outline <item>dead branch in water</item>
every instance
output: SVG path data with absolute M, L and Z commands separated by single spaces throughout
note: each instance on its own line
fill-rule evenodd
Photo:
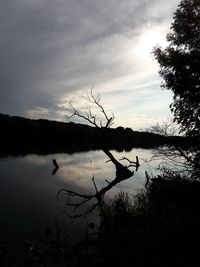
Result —
M 92 178 L 93 186 L 94 184 L 95 193 L 85 194 L 81 194 L 76 192 L 69 189 L 60 189 L 57 195 L 58 198 L 62 192 L 67 195 L 68 200 L 66 206 L 72 207 L 74 212 L 75 212 L 83 205 L 94 199 L 96 200 L 96 203 L 91 205 L 89 209 L 88 209 L 83 213 L 77 214 L 70 217 L 74 218 L 86 215 L 90 212 L 97 208 L 102 206 L 105 193 L 111 189 L 116 185 L 124 180 L 128 179 L 134 175 L 134 171 L 129 170 L 132 166 L 137 171 L 140 165 L 138 157 L 136 155 L 136 161 L 131 161 L 126 157 L 120 158 L 121 161 L 125 160 L 129 162 L 128 166 L 121 164 L 113 155 L 109 150 L 105 148 L 102 143 L 102 151 L 107 155 L 109 159 L 107 162 L 111 161 L 115 165 L 116 171 L 116 175 L 115 179 L 110 182 L 106 179 L 107 185 L 98 190 L 93 176 Z M 73 113 L 67 118 L 69 119 L 73 117 L 78 117 L 84 120 L 99 129 L 103 129 L 105 131 L 101 131 L 102 137 L 102 141 L 105 137 L 106 130 L 112 126 L 114 122 L 114 115 L 108 116 L 104 108 L 100 102 L 100 96 L 93 93 L 93 89 L 91 89 L 89 93 L 86 94 L 86 99 L 90 104 L 95 106 L 99 112 L 103 114 L 103 120 L 98 118 L 97 114 L 92 112 L 91 106 L 88 107 L 86 112 L 81 111 L 77 109 L 70 102 L 70 107 Z M 70 202 L 71 198 L 77 197 L 80 200 L 76 203 Z

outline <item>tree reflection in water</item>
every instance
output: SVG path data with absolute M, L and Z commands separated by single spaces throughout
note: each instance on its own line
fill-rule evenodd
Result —
M 136 157 L 136 161 L 130 161 L 128 158 L 124 157 L 119 160 L 124 160 L 128 161 L 129 165 L 124 165 L 119 162 L 112 154 L 109 150 L 103 149 L 102 149 L 105 154 L 109 157 L 109 160 L 106 162 L 110 161 L 115 165 L 116 171 L 116 178 L 111 181 L 105 180 L 107 184 L 104 188 L 103 186 L 100 190 L 98 190 L 94 177 L 92 177 L 92 181 L 94 185 L 95 193 L 85 194 L 81 194 L 77 192 L 73 191 L 69 189 L 60 189 L 57 195 L 57 198 L 61 193 L 65 193 L 67 196 L 68 202 L 67 200 L 66 206 L 69 206 L 74 207 L 73 211 L 75 212 L 79 207 L 93 199 L 96 199 L 96 203 L 92 204 L 91 207 L 84 212 L 72 216 L 73 218 L 78 217 L 85 215 L 89 214 L 88 213 L 93 211 L 97 207 L 101 209 L 102 206 L 105 193 L 111 189 L 116 185 L 121 182 L 132 177 L 134 175 L 134 171 L 133 171 L 128 168 L 134 167 L 136 171 L 137 171 L 140 165 L 139 162 L 137 155 Z M 81 200 L 76 203 L 74 203 L 70 201 L 71 197 L 77 197 Z

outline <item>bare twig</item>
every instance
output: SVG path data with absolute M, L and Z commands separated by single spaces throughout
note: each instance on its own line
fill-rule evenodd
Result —
M 79 111 L 70 103 L 70 106 L 73 111 L 73 113 L 69 116 L 66 118 L 69 119 L 75 116 L 83 119 L 87 121 L 91 124 L 98 128 L 99 128 L 98 124 L 96 122 L 96 116 L 92 115 L 91 111 L 89 111 L 85 114 L 84 114 Z
M 96 106 L 103 115 L 103 116 L 105 120 L 104 122 L 99 118 L 98 120 L 97 118 L 97 114 L 93 114 L 91 108 L 91 106 L 87 107 L 87 111 L 84 113 L 75 108 L 72 103 L 69 103 L 69 106 L 72 111 L 72 114 L 66 118 L 69 119 L 76 116 L 77 117 L 82 118 L 82 119 L 87 121 L 88 122 L 92 125 L 98 128 L 109 128 L 113 125 L 114 121 L 114 114 L 111 114 L 111 116 L 108 116 L 104 108 L 100 103 L 100 99 L 101 100 L 99 95 L 94 95 L 93 88 L 90 90 L 91 91 L 86 93 L 86 97 L 83 96 L 90 104 Z
M 194 145 L 195 146 L 191 145 L 187 148 L 182 145 L 174 142 L 172 144 L 166 145 L 157 149 L 153 151 L 153 156 L 151 160 L 161 160 L 163 161 L 162 166 L 158 168 L 166 173 L 167 173 L 167 169 L 172 173 L 180 174 L 184 174 L 189 177 L 198 176 L 197 173 L 200 172 L 200 166 L 197 159 L 198 158 L 199 148 L 194 141 Z M 151 128 L 151 132 L 157 133 L 162 135 L 168 138 L 174 137 L 177 132 L 177 127 L 172 123 L 174 122 L 166 122 L 161 125 L 157 124 Z M 186 142 L 187 145 L 187 139 L 185 142 Z
M 127 162 L 131 163 L 127 166 L 125 167 L 129 168 L 132 167 L 136 167 L 136 171 L 137 171 L 140 165 L 139 162 L 138 156 L 136 156 L 136 161 L 135 162 L 130 160 L 126 157 L 122 157 L 120 160 L 122 161 L 123 160 L 129 161 Z
M 95 188 L 96 194 L 98 194 L 98 190 L 96 184 L 94 180 L 94 175 L 92 178 L 93 183 Z

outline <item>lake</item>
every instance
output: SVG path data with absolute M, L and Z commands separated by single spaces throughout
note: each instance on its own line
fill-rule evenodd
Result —
M 5 245 L 11 249 L 14 253 L 23 249 L 23 245 L 26 240 L 38 243 L 43 243 L 53 236 L 57 234 L 58 228 L 67 241 L 84 237 L 87 226 L 91 221 L 98 225 L 98 217 L 94 213 L 85 218 L 71 219 L 72 210 L 66 207 L 66 197 L 63 193 L 57 198 L 58 191 L 62 188 L 66 188 L 83 194 L 95 191 L 91 178 L 94 177 L 98 189 L 104 187 L 108 183 L 104 180 L 112 181 L 115 177 L 115 167 L 111 162 L 107 162 L 108 158 L 102 150 L 69 154 L 59 154 L 41 155 L 31 154 L 23 156 L 9 157 L 0 158 L 0 170 L 1 174 L 0 185 L 1 189 L 0 200 L 0 207 L 1 213 L 0 218 L 1 222 L 0 233 L 0 243 Z M 141 166 L 131 179 L 126 180 L 112 188 L 106 195 L 107 200 L 111 199 L 121 191 L 127 192 L 130 196 L 136 194 L 139 189 L 144 188 L 145 178 L 145 171 L 157 173 L 155 169 L 157 165 L 153 162 L 147 163 L 144 160 L 150 159 L 152 155 L 152 150 L 134 148 L 129 152 L 121 152 L 111 151 L 114 156 L 119 159 L 125 156 L 131 160 L 135 160 L 135 155 L 139 157 Z M 52 161 L 54 158 L 58 162 L 59 168 L 55 175 L 51 175 L 54 168 Z M 78 212 L 82 212 L 82 209 L 87 208 L 89 203 L 81 208 Z M 49 228 L 52 232 L 48 235 Z M 120 162 L 126 164 L 126 162 Z

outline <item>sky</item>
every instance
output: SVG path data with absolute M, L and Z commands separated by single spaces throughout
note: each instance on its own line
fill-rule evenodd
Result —
M 171 114 L 169 108 L 173 95 L 169 90 L 162 90 L 160 86 L 162 81 L 158 73 L 159 67 L 151 52 L 154 46 L 159 44 L 163 47 L 167 46 L 166 35 L 170 30 L 173 14 L 180 1 L 175 0 L 52 0 L 0 0 L 0 113 L 22 116 L 37 119 L 42 118 L 61 121 L 68 121 L 66 117 L 69 113 L 69 102 L 82 111 L 87 104 L 82 97 L 83 93 L 93 88 L 94 92 L 101 96 L 101 102 L 107 113 L 115 113 L 115 123 L 113 127 L 123 126 L 138 130 L 147 128 L 155 123 L 165 121 Z

